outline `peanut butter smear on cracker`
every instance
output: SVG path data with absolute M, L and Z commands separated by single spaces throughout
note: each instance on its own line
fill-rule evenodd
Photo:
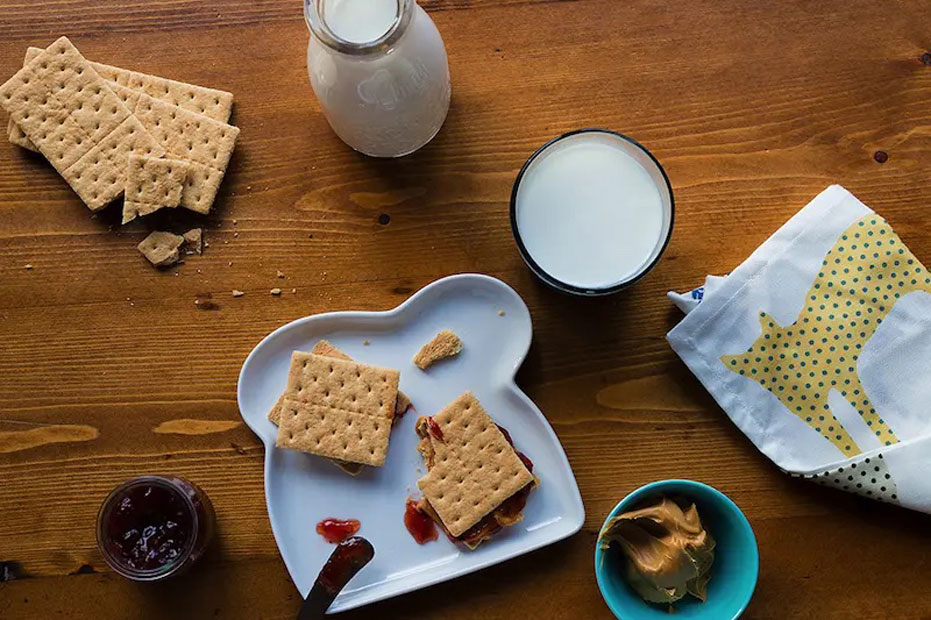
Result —
M 625 577 L 633 589 L 646 601 L 657 603 L 674 603 L 689 594 L 704 602 L 707 595 L 707 586 L 714 557 L 715 541 L 702 525 L 695 505 L 663 497 L 656 502 L 640 509 L 623 513 L 613 518 L 600 533 L 598 545 L 605 550 L 614 543 L 626 557 Z

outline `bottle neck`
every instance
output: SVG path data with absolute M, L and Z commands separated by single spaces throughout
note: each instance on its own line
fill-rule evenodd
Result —
M 377 28 L 382 33 L 369 40 L 350 40 L 336 23 L 338 11 L 345 8 L 346 3 L 357 2 L 364 2 L 364 0 L 304 0 L 305 20 L 312 34 L 324 45 L 340 53 L 359 56 L 381 53 L 392 47 L 403 35 L 411 21 L 415 6 L 414 0 L 394 0 L 396 9 L 393 15 L 388 15 L 386 19 L 386 29 Z M 346 16 L 346 19 L 358 20 L 358 16 Z

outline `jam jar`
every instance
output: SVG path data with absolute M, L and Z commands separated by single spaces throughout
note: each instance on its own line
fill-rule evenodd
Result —
M 97 543 L 104 560 L 117 573 L 133 581 L 146 582 L 159 581 L 185 571 L 203 555 L 214 533 L 215 517 L 212 505 L 206 494 L 192 482 L 176 476 L 147 475 L 130 479 L 113 490 L 104 501 L 98 513 L 97 532 Z

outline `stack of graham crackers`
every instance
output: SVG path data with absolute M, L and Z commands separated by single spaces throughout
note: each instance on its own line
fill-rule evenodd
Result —
M 0 105 L 10 114 L 9 133 L 11 143 L 42 153 L 92 211 L 97 211 L 123 195 L 123 223 L 164 208 L 183 207 L 202 214 L 210 212 L 240 132 L 228 123 L 233 103 L 233 94 L 87 61 L 66 37 L 62 37 L 46 49 L 28 48 L 23 68 L 0 87 Z

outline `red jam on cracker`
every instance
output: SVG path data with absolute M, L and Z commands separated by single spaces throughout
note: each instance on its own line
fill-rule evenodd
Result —
M 439 426 L 436 422 L 433 417 L 427 417 L 427 422 L 430 433 L 437 441 L 444 442 L 444 437 L 442 431 Z

